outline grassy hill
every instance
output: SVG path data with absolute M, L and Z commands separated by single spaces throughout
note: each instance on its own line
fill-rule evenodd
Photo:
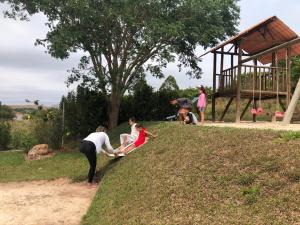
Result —
M 140 149 L 121 159 L 111 159 L 101 155 L 98 160 L 98 176 L 101 182 L 98 192 L 87 214 L 82 221 L 82 225 L 105 224 L 137 224 L 239 224 L 300 224 L 300 142 L 298 134 L 267 131 L 215 128 L 192 126 L 183 126 L 176 123 L 147 123 L 146 127 L 159 134 L 158 138 L 151 141 Z M 24 162 L 21 153 L 0 153 L 0 181 L 43 179 L 51 179 L 67 176 L 77 180 L 84 180 L 88 164 L 82 155 L 74 152 L 58 153 L 54 158 L 38 162 Z M 124 124 L 110 134 L 115 145 L 118 141 L 118 135 L 128 129 Z

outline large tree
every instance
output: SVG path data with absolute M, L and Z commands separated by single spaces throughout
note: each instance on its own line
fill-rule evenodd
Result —
M 179 86 L 177 84 L 175 77 L 174 77 L 171 75 L 169 75 L 162 84 L 160 88 L 158 89 L 161 91 L 179 91 Z
M 167 63 L 178 60 L 179 69 L 183 66 L 191 68 L 187 73 L 191 77 L 201 78 L 201 69 L 198 64 L 200 60 L 195 53 L 196 46 L 211 47 L 226 37 L 234 34 L 239 16 L 239 8 L 236 0 L 0 0 L 10 5 L 10 10 L 4 13 L 9 17 L 14 18 L 28 19 L 33 14 L 42 13 L 48 17 L 47 25 L 50 29 L 45 38 L 37 40 L 37 44 L 47 45 L 48 53 L 57 58 L 63 59 L 68 58 L 71 53 L 80 51 L 86 54 L 81 60 L 78 68 L 72 70 L 68 83 L 79 81 L 83 84 L 102 91 L 109 99 L 110 104 L 109 115 L 110 128 L 116 126 L 119 112 L 121 97 L 139 79 L 149 73 L 159 78 L 163 77 L 162 68 L 166 67 Z

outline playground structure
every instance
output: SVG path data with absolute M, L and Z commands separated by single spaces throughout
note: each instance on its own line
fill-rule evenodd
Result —
M 220 44 L 204 54 L 203 56 L 209 53 L 213 53 L 213 84 L 212 107 L 212 120 L 216 122 L 216 99 L 221 97 L 226 98 L 230 98 L 219 120 L 222 121 L 234 99 L 236 100 L 236 117 L 235 121 L 239 123 L 252 103 L 252 107 L 253 121 L 256 122 L 256 116 L 264 112 L 261 104 L 261 100 L 276 99 L 276 112 L 274 112 L 274 118 L 284 116 L 284 112 L 279 112 L 279 104 L 285 110 L 289 105 L 291 98 L 291 57 L 300 55 L 300 37 L 279 19 L 275 15 L 248 29 Z M 241 99 L 248 99 L 246 106 L 242 112 L 241 107 Z M 229 68 L 224 68 L 226 62 L 230 65 Z

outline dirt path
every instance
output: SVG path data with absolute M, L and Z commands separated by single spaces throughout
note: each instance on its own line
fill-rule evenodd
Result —
M 266 129 L 274 130 L 293 131 L 300 131 L 300 124 L 291 124 L 287 125 L 283 124 L 280 122 L 270 123 L 272 122 L 254 122 L 256 123 L 251 122 L 231 123 L 221 123 L 223 122 L 217 123 L 213 123 L 207 122 L 209 123 L 205 123 L 204 126 L 227 127 L 239 128 L 254 129 Z
M 0 183 L 0 225 L 71 225 L 76 225 L 80 223 L 82 217 L 86 212 L 95 194 L 96 189 L 87 189 L 84 184 L 70 183 L 66 178 L 53 181 L 41 181 L 12 183 Z

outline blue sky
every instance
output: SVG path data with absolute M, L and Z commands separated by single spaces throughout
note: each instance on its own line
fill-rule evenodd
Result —
M 24 22 L 5 19 L 0 15 L 0 28 L 1 32 L 0 39 L 0 101 L 7 104 L 23 104 L 25 98 L 32 99 L 40 99 L 42 103 L 50 104 L 59 102 L 62 95 L 72 89 L 67 89 L 65 82 L 68 74 L 67 70 L 76 66 L 80 58 L 80 54 L 75 54 L 65 61 L 56 60 L 44 53 L 45 48 L 33 46 L 36 38 L 43 38 L 48 30 L 44 25 L 46 18 L 42 15 L 37 15 L 32 18 L 30 22 Z M 300 19 L 299 15 L 300 9 L 300 0 L 241 0 L 239 3 L 241 7 L 241 17 L 239 30 L 243 30 L 253 25 L 270 16 L 276 15 L 292 29 L 300 35 Z M 206 55 L 200 65 L 204 72 L 201 80 L 196 80 L 188 79 L 183 72 L 179 72 L 175 64 L 170 64 L 166 70 L 164 71 L 166 75 L 174 75 L 178 83 L 181 88 L 192 87 L 200 84 L 211 85 L 212 79 L 212 59 L 210 55 Z M 148 76 L 148 83 L 156 88 L 160 86 L 163 81 Z M 3 3 L 0 7 L 0 12 L 6 7 Z M 204 49 L 200 49 L 199 54 L 203 53 Z

